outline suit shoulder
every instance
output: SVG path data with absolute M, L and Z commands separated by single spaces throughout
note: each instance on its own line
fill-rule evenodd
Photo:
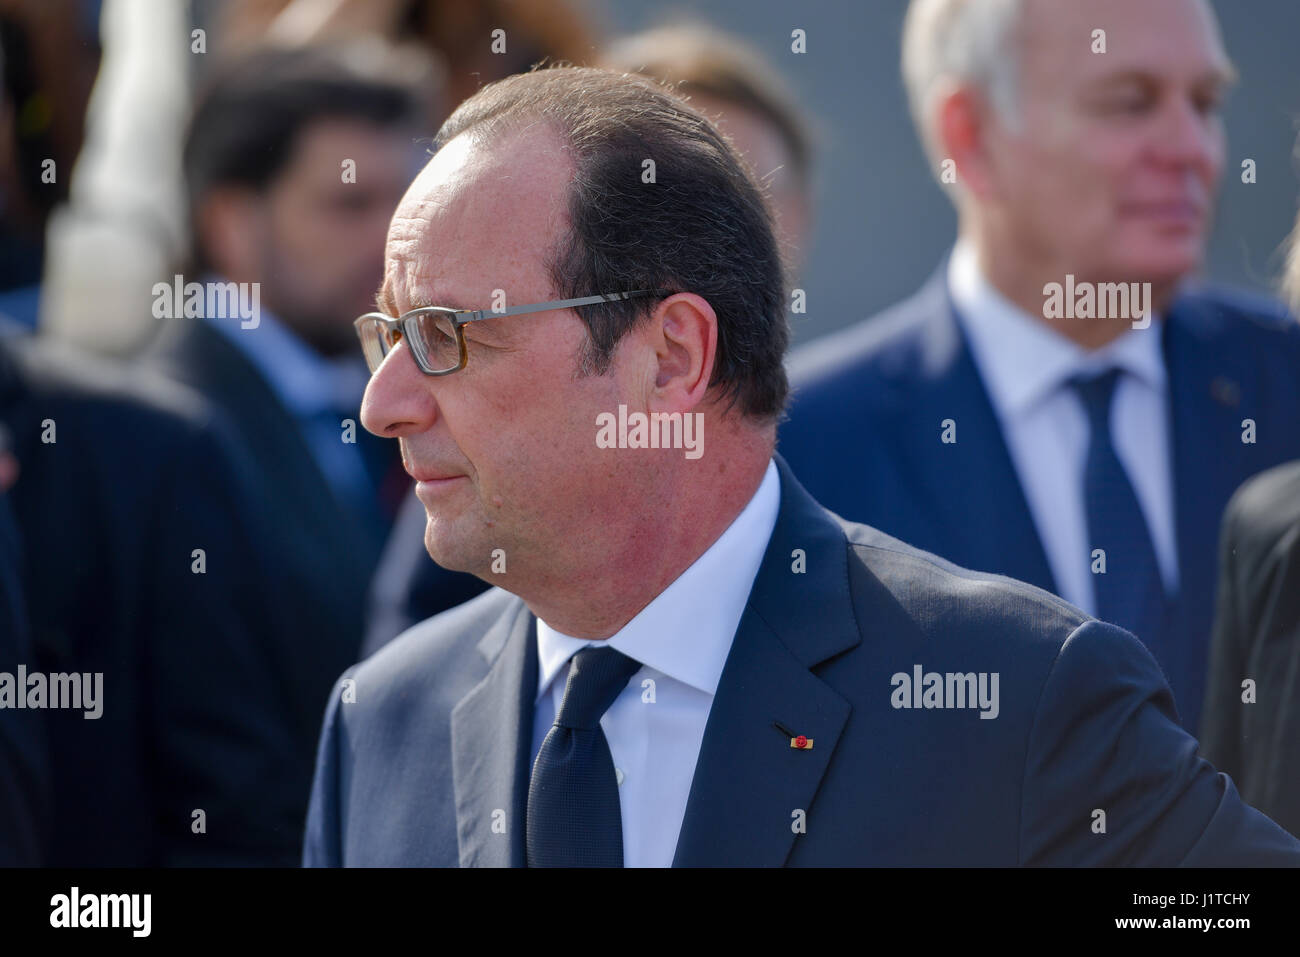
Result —
M 858 321 L 844 329 L 822 336 L 795 350 L 787 361 L 792 387 L 801 392 L 813 391 L 828 384 L 847 379 L 859 385 L 863 376 L 895 379 L 900 371 L 919 358 L 925 324 L 932 318 L 937 307 L 935 290 L 928 286 L 912 296 L 866 319 Z
M 1300 324 L 1282 302 L 1265 295 L 1219 284 L 1197 283 L 1187 288 L 1174 305 L 1175 314 L 1202 334 L 1211 337 L 1230 337 L 1238 342 L 1244 337 L 1271 348 L 1279 346 L 1300 350 Z
M 522 611 L 522 601 L 500 588 L 493 588 L 466 602 L 414 625 L 347 672 L 359 683 L 383 694 L 403 694 L 415 687 L 426 689 L 435 684 L 459 687 L 461 683 L 457 678 L 469 679 L 483 673 L 485 661 L 477 648 L 478 642 L 511 611 Z
M 899 609 L 929 637 L 975 636 L 1001 642 L 1046 640 L 1057 648 L 1092 617 L 1059 597 L 1036 586 L 1004 576 L 972 570 L 910 545 L 871 527 L 839 519 L 851 550 L 850 577 L 855 571 L 866 579 L 855 590 L 886 589 Z
M 1224 525 L 1225 533 L 1234 548 L 1247 548 L 1252 555 L 1269 551 L 1283 538 L 1300 527 L 1300 461 L 1292 461 L 1257 474 L 1247 481 L 1234 493 L 1225 511 Z

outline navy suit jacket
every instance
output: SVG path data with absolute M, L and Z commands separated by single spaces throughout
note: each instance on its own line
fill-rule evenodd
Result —
M 807 345 L 790 359 L 795 397 L 780 436 L 780 451 L 817 500 L 838 514 L 873 526 L 966 567 L 1003 574 L 1055 592 L 1057 588 L 991 402 L 958 321 L 946 286 L 946 262 L 918 294 L 877 317 Z M 1212 624 L 1219 520 L 1232 493 L 1250 475 L 1300 455 L 1300 327 L 1276 304 L 1216 290 L 1201 290 L 1179 297 L 1163 319 L 1162 346 L 1168 375 L 1171 466 L 1180 590 L 1171 600 L 1168 628 L 1151 646 L 1171 684 L 1186 727 L 1196 733 L 1202 704 Z M 957 443 L 941 443 L 942 421 L 955 420 Z M 1242 443 L 1244 419 L 1254 419 L 1256 443 Z
M 49 774 L 44 728 L 38 711 L 0 709 L 0 867 L 29 866 L 43 863 L 48 836 Z M 5 493 L 0 488 L 0 670 L 14 674 L 15 665 L 33 661 L 28 624 L 21 589 L 21 553 L 18 534 Z M 5 452 L 4 443 L 0 443 L 0 455 Z
M 1197 742 L 1177 724 L 1169 691 L 1150 653 L 1125 630 L 1093 620 L 1047 592 L 1005 578 L 967 571 L 864 526 L 845 522 L 817 505 L 778 458 L 782 490 L 778 519 L 730 650 L 710 712 L 676 849 L 674 865 L 1016 865 L 1021 864 L 1300 865 L 1300 843 L 1240 799 L 1231 781 L 1197 756 Z M 305 865 L 522 865 L 537 664 L 535 620 L 520 598 L 496 589 L 417 626 L 342 675 L 326 710 L 305 837 Z M 998 716 L 982 719 L 977 709 L 895 708 L 893 675 L 924 671 L 998 673 Z M 813 749 L 796 751 L 779 725 L 813 739 Z
M 101 717 L 87 719 L 76 709 L 16 712 L 25 723 L 35 722 L 48 741 L 50 796 L 40 810 L 52 825 L 43 863 L 54 866 L 281 865 L 299 860 L 302 824 L 311 780 L 320 709 L 334 676 L 320 689 L 309 739 L 296 734 L 291 695 L 304 653 L 288 641 L 293 623 L 282 613 L 276 542 L 263 536 L 244 461 L 208 405 L 177 385 L 79 358 L 39 342 L 0 341 L 0 423 L 8 432 L 21 470 L 9 496 L 19 535 L 31 646 L 0 659 L 0 671 L 24 662 L 32 673 L 103 673 Z M 194 810 L 204 810 L 207 829 L 195 833 Z M 204 550 L 204 573 L 195 574 L 195 548 Z

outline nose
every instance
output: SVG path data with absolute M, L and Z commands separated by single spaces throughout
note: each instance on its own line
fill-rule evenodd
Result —
M 1214 176 L 1220 163 L 1223 150 L 1223 132 L 1216 116 L 1201 111 L 1190 95 L 1180 95 L 1169 99 L 1163 112 L 1162 120 L 1155 131 L 1155 153 L 1165 164 L 1194 168 L 1207 176 Z
M 433 395 L 434 378 L 423 374 L 414 361 L 404 340 L 399 340 L 372 376 L 366 388 L 361 407 L 361 422 L 368 431 L 382 438 L 397 438 L 421 433 L 434 426 L 440 409 Z

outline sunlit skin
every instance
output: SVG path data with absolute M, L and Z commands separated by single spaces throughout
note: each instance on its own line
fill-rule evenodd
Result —
M 1089 349 L 1104 345 L 1130 328 L 1128 321 L 1043 319 L 1044 286 L 1073 274 L 1078 282 L 1151 282 L 1154 309 L 1165 307 L 1182 279 L 1202 266 L 1211 225 L 1212 208 L 1227 149 L 1219 107 L 1233 76 L 1213 15 L 1204 0 L 1026 0 L 1019 93 L 1019 129 L 1010 128 L 976 91 L 952 87 L 936 100 L 936 128 L 942 151 L 957 162 L 960 230 L 975 244 L 984 273 L 1003 294 L 1033 316 Z M 1106 30 L 1107 53 L 1092 53 L 1092 31 Z
M 429 377 L 420 372 L 404 341 L 399 341 L 370 380 L 362 406 L 362 424 L 376 435 L 400 440 L 403 461 L 427 513 L 425 543 L 431 557 L 446 568 L 471 572 L 522 597 L 534 613 L 564 634 L 587 638 L 610 637 L 688 567 L 725 529 L 756 491 L 774 445 L 774 425 L 754 424 L 725 408 L 708 384 L 717 346 L 716 316 L 704 298 L 681 292 L 660 301 L 650 318 L 621 341 L 608 375 L 580 376 L 577 371 L 586 328 L 573 309 L 489 319 L 467 326 L 469 366 L 448 377 Z M 508 305 L 561 299 L 545 273 L 545 258 L 567 224 L 566 197 L 573 167 L 560 138 L 546 126 L 533 125 L 481 144 L 471 133 L 455 138 L 435 155 L 402 200 L 389 229 L 379 311 L 395 316 L 425 304 L 487 309 L 500 288 Z M 704 457 L 687 461 L 682 450 L 598 449 L 596 417 L 622 405 L 630 412 L 704 413 Z M 492 571 L 495 549 L 504 550 L 506 574 Z
M 231 187 L 215 190 L 205 202 L 199 220 L 214 263 L 226 279 L 261 283 L 261 303 L 325 356 L 356 353 L 356 338 L 351 321 L 373 306 L 374 291 L 383 276 L 382 249 L 392 211 L 412 180 L 413 132 L 342 119 L 321 121 L 303 130 L 287 166 L 263 194 Z M 355 182 L 344 181 L 343 160 L 355 161 Z

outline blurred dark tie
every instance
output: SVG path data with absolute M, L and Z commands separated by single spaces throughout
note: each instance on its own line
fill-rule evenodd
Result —
M 1097 617 L 1130 630 L 1162 661 L 1164 655 L 1157 648 L 1161 641 L 1165 598 L 1158 562 L 1149 530 L 1133 487 L 1113 446 L 1110 425 L 1111 403 L 1122 370 L 1114 369 L 1094 378 L 1079 377 L 1069 383 L 1081 397 L 1089 422 L 1090 434 L 1084 474 L 1084 498 L 1089 536 L 1089 552 L 1099 547 L 1105 551 L 1105 573 L 1094 574 Z
M 615 768 L 600 719 L 641 665 L 610 647 L 587 647 L 573 655 L 561 708 L 543 743 L 533 767 L 527 801 L 526 836 L 527 865 L 531 867 L 621 867 L 623 863 L 621 812 Z

